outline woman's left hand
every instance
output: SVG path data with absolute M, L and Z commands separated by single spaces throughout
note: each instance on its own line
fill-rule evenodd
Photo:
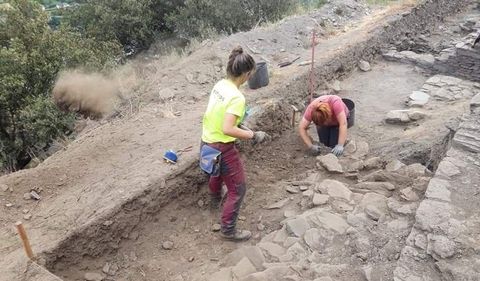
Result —
M 338 144 L 332 149 L 332 153 L 336 156 L 337 156 L 337 157 L 342 155 L 344 151 L 344 146 L 339 144 Z

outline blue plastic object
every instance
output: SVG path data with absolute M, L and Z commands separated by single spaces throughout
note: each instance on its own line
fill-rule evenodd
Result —
M 207 145 L 203 145 L 201 148 L 200 163 L 200 168 L 207 173 L 211 175 L 217 175 L 219 171 L 220 163 L 219 159 L 222 152 L 218 150 Z
M 172 150 L 168 150 L 164 155 L 163 157 L 167 162 L 175 164 L 177 162 L 178 158 L 178 156 L 176 152 Z

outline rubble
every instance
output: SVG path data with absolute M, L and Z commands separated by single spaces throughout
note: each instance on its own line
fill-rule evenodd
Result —
M 386 120 L 385 118 L 386 123 L 393 124 L 404 124 L 423 119 L 426 117 L 426 114 L 422 112 L 413 110 L 391 110 L 387 115 Z
M 362 71 L 367 72 L 371 70 L 371 66 L 370 65 L 367 61 L 361 60 L 358 64 L 358 66 Z
M 174 246 L 174 243 L 170 241 L 166 241 L 162 243 L 162 248 L 165 250 L 172 250 Z
M 317 157 L 318 160 L 321 165 L 330 172 L 335 173 L 343 173 L 343 169 L 338 159 L 335 155 L 330 153 L 324 156 L 321 156 Z

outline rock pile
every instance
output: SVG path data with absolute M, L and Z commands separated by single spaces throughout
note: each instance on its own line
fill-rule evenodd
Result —
M 466 116 L 460 127 L 462 128 L 454 138 L 454 146 L 447 152 L 447 156 L 440 164 L 433 179 L 429 183 L 425 195 L 425 200 L 420 203 L 415 215 L 415 224 L 407 239 L 397 266 L 394 272 L 394 280 L 402 281 L 421 280 L 426 276 L 431 280 L 478 280 L 480 273 L 480 256 L 478 252 L 478 248 L 480 220 L 478 214 L 472 214 L 472 206 L 477 206 L 480 192 L 480 162 L 478 158 L 480 143 L 480 130 L 479 113 L 473 111 L 470 115 Z
M 422 188 L 415 187 L 414 182 L 420 182 L 424 185 L 428 184 L 429 174 L 427 169 L 420 164 L 406 165 L 397 160 L 387 163 L 381 157 L 368 157 L 368 144 L 351 141 L 347 156 L 340 160 L 332 154 L 318 157 L 318 168 L 323 171 L 317 172 L 300 182 L 292 182 L 284 188 L 287 195 L 301 197 L 300 206 L 289 206 L 288 209 L 299 208 L 304 212 L 289 212 L 279 229 L 268 234 L 255 246 L 244 246 L 229 254 L 222 262 L 223 268 L 208 280 L 239 280 L 243 281 L 268 280 L 361 280 L 367 276 L 373 280 L 386 272 L 393 272 L 414 220 L 414 214 L 420 199 L 423 195 Z M 283 208 L 295 201 L 287 199 L 276 207 Z M 356 184 L 348 174 L 352 171 L 357 174 Z M 403 193 L 408 195 L 408 200 L 402 197 Z

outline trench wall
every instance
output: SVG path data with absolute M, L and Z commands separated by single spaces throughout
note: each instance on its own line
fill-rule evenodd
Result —
M 459 43 L 451 50 L 447 50 L 445 54 L 436 59 L 434 67 L 439 72 L 466 79 L 473 81 L 480 81 L 480 44 L 477 43 L 474 49 L 473 43 L 479 33 L 475 32 L 466 37 L 465 41 Z

